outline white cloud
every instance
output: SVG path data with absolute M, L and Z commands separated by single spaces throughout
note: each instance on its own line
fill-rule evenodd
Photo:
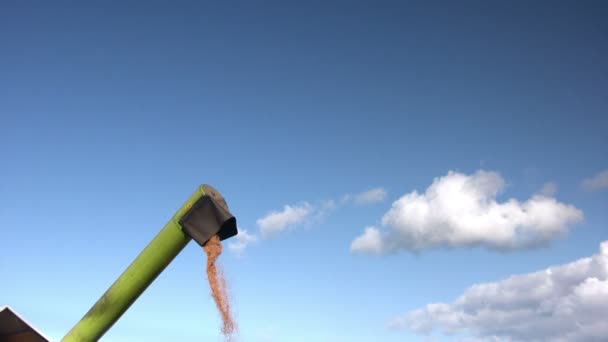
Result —
M 323 219 L 332 212 L 338 208 L 338 206 L 335 200 L 331 199 L 327 200 L 324 200 L 319 202 L 317 205 L 313 206 L 313 210 L 315 214 L 314 218 L 317 220 L 321 220 Z
M 556 237 L 567 232 L 570 224 L 583 220 L 583 212 L 573 206 L 564 204 L 549 196 L 536 195 L 524 202 L 513 199 L 498 203 L 496 197 L 505 188 L 505 181 L 497 172 L 478 171 L 471 175 L 454 172 L 450 172 L 445 176 L 435 179 L 422 195 L 415 191 L 406 194 L 392 204 L 392 208 L 383 216 L 382 221 L 385 231 L 366 229 L 365 233 L 352 242 L 351 251 L 358 253 L 366 253 L 391 252 L 399 250 L 420 251 L 426 249 L 445 246 L 459 247 L 468 246 L 482 246 L 498 250 L 528 248 L 547 243 Z
M 260 231 L 263 237 L 270 237 L 288 228 L 288 227 L 303 223 L 313 212 L 313 207 L 309 204 L 305 202 L 304 204 L 291 206 L 289 205 L 285 205 L 282 211 L 272 211 L 262 218 L 258 219 L 257 223 L 260 228 Z
M 355 204 L 360 205 L 365 205 L 377 203 L 381 202 L 385 200 L 387 196 L 387 191 L 381 187 L 377 187 L 361 193 L 354 195 L 353 199 Z
M 372 226 L 373 227 L 366 227 L 364 234 L 358 237 L 353 241 L 351 246 L 351 250 L 356 251 L 365 251 L 366 253 L 377 254 L 381 254 L 383 250 L 383 245 L 382 238 L 378 229 Z
M 396 329 L 404 329 L 419 333 L 426 333 L 437 330 L 447 333 L 467 333 L 480 340 L 545 342 L 605 341 L 608 331 L 606 320 L 608 316 L 608 240 L 600 244 L 600 252 L 593 256 L 537 272 L 513 276 L 498 282 L 478 284 L 470 287 L 452 303 L 429 304 L 422 308 L 411 311 L 391 321 L 390 326 Z
M 608 188 L 608 169 L 598 173 L 592 177 L 584 180 L 582 184 L 583 188 L 588 191 L 593 191 L 600 190 Z
M 307 202 L 297 205 L 285 205 L 281 211 L 272 211 L 265 216 L 256 221 L 260 229 L 260 233 L 263 238 L 271 237 L 291 227 L 307 223 L 323 221 L 328 215 L 346 203 L 365 204 L 369 204 L 381 201 L 386 197 L 386 191 L 382 188 L 375 188 L 368 191 L 355 195 L 346 194 L 338 201 L 331 199 L 316 201 L 312 204 Z
M 550 197 L 555 196 L 558 190 L 558 185 L 552 182 L 548 182 L 544 184 L 540 192 L 542 195 Z
M 248 231 L 240 228 L 237 235 L 235 241 L 231 242 L 228 246 L 229 250 L 234 253 L 241 256 L 248 245 L 257 241 L 257 237 L 254 235 L 247 232 Z

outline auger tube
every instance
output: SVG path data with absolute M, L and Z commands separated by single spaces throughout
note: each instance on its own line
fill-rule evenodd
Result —
M 225 205 L 226 212 L 230 215 L 225 202 L 218 191 L 207 185 L 200 186 L 145 248 L 83 317 L 65 336 L 61 342 L 90 342 L 99 340 L 115 323 L 145 290 L 182 250 L 193 239 L 183 230 L 180 220 L 201 200 L 215 204 L 219 196 L 223 202 L 222 209 Z M 234 225 L 234 234 L 236 234 L 236 220 L 232 217 Z M 201 245 L 207 241 L 196 241 Z M 202 198 L 208 194 L 208 198 Z

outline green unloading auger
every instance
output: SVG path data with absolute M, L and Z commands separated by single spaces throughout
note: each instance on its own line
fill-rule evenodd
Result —
M 230 212 L 226 202 L 221 194 L 215 189 L 208 185 L 201 185 L 147 246 L 75 326 L 67 334 L 61 342 L 90 342 L 99 340 L 131 305 L 193 238 L 201 247 L 215 234 L 219 235 L 221 241 L 237 234 L 236 219 Z

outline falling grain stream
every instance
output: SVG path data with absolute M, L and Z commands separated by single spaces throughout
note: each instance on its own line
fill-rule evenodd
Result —
M 214 235 L 204 246 L 203 248 L 207 255 L 207 273 L 212 296 L 220 313 L 223 323 L 222 332 L 225 337 L 226 341 L 231 341 L 232 337 L 236 330 L 236 324 L 233 319 L 230 309 L 229 297 L 228 297 L 226 281 L 221 270 L 216 264 L 216 260 L 222 252 L 222 246 L 218 235 Z

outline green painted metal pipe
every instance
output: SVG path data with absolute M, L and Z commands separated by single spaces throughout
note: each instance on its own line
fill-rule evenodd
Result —
M 97 341 L 120 317 L 180 252 L 188 243 L 192 239 L 181 229 L 180 220 L 205 193 L 205 189 L 214 189 L 206 185 L 200 186 L 157 235 L 87 313 L 68 333 L 61 342 L 82 342 Z

